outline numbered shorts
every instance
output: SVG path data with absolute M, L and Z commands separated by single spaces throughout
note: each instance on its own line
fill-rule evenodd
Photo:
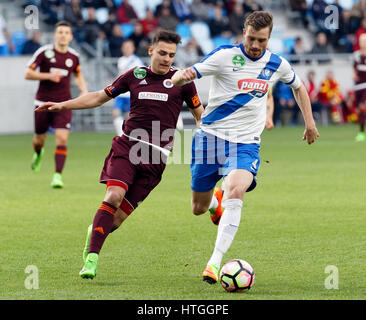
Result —
M 254 177 L 253 181 L 247 192 L 253 190 L 256 186 L 257 182 L 255 177 L 259 168 L 260 162 L 259 152 L 260 148 L 260 144 L 250 144 L 232 143 L 205 132 L 200 129 L 195 133 L 192 144 L 191 174 L 192 178 L 191 183 L 191 190 L 198 192 L 205 192 L 213 189 L 218 181 L 228 175 L 233 169 L 244 169 L 250 171 Z
M 133 147 L 136 143 L 123 136 L 117 136 L 113 138 L 111 149 L 105 160 L 104 166 L 100 178 L 100 182 L 107 184 L 107 186 L 115 185 L 123 188 L 127 191 L 120 207 L 128 215 L 132 213 L 138 206 L 160 182 L 165 167 L 165 163 L 157 161 L 152 162 L 152 157 L 160 156 L 160 152 L 144 144 L 141 148 L 148 148 L 142 151 L 146 156 L 148 153 L 148 159 L 146 159 L 139 153 L 135 155 Z
M 36 134 L 43 134 L 47 132 L 50 126 L 54 129 L 65 129 L 70 130 L 71 128 L 72 114 L 72 110 L 63 110 L 59 112 L 34 112 L 34 125 Z

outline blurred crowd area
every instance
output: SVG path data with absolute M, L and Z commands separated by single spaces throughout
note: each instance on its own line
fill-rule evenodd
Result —
M 333 71 L 329 69 L 321 80 L 319 85 L 315 80 L 317 75 L 315 70 L 310 69 L 303 81 L 309 95 L 315 121 L 319 124 L 324 125 L 334 124 L 357 123 L 358 117 L 355 94 L 354 90 L 349 90 L 345 93 L 342 93 L 339 83 L 335 78 Z M 292 89 L 288 86 L 281 82 L 277 82 L 273 88 L 274 106 L 275 104 L 273 119 L 274 124 L 278 127 L 283 126 L 289 126 L 303 124 L 301 113 L 293 95 Z
M 197 57 L 206 54 L 219 45 L 238 43 L 242 41 L 242 31 L 244 18 L 254 11 L 263 9 L 264 0 L 130 0 L 21 0 L 23 8 L 32 5 L 39 7 L 41 21 L 51 27 L 60 20 L 68 21 L 72 24 L 75 40 L 79 43 L 86 43 L 95 49 L 99 38 L 103 44 L 103 56 L 118 57 L 122 55 L 121 48 L 122 42 L 127 39 L 133 39 L 136 49 L 136 54 L 142 57 L 147 56 L 147 48 L 152 37 L 158 28 L 163 28 L 176 31 L 182 36 L 182 49 L 187 51 L 190 55 L 183 55 L 179 63 L 186 66 Z M 276 53 L 281 53 L 293 55 L 308 53 L 319 54 L 335 52 L 350 53 L 358 49 L 358 41 L 360 34 L 366 33 L 366 0 L 288 0 L 287 6 L 301 23 L 304 29 L 313 34 L 313 44 L 311 50 L 304 48 L 304 41 L 301 36 L 282 39 L 281 46 L 275 45 Z M 25 30 L 16 31 L 12 33 L 6 29 L 6 21 L 0 12 L 0 55 L 23 54 L 30 54 L 41 45 L 39 30 L 27 34 Z M 336 7 L 339 13 L 337 21 L 327 21 L 327 16 L 334 11 L 329 11 L 329 4 Z M 337 28 L 329 29 L 329 23 L 333 23 Z M 328 62 L 326 58 L 323 62 Z
M 61 20 L 69 21 L 72 25 L 75 42 L 96 49 L 100 45 L 103 57 L 123 58 L 124 54 L 122 50 L 124 42 L 133 43 L 132 53 L 143 59 L 147 56 L 147 49 L 154 34 L 160 28 L 172 30 L 180 34 L 182 39 L 175 61 L 176 66 L 182 68 L 193 64 L 218 46 L 242 42 L 242 32 L 244 19 L 253 11 L 267 9 L 262 6 L 271 1 L 259 0 L 45 0 L 7 0 L 19 3 L 24 9 L 31 4 L 38 7 L 42 24 L 52 31 L 54 24 Z M 296 20 L 297 25 L 310 34 L 313 41 L 310 50 L 305 48 L 303 38 L 299 36 L 284 39 L 276 37 L 276 29 L 272 34 L 273 51 L 286 57 L 294 64 L 299 63 L 304 54 L 319 54 L 317 63 L 326 65 L 331 61 L 332 53 L 351 53 L 359 49 L 358 42 L 359 36 L 366 31 L 366 0 L 282 0 L 287 7 L 286 18 Z M 341 89 L 331 70 L 326 75 L 318 73 L 317 78 L 322 78 L 320 86 L 314 83 L 315 71 L 310 71 L 305 81 L 311 99 L 315 117 L 320 124 L 357 122 L 353 90 L 343 94 Z M 42 44 L 41 30 L 35 30 L 30 33 L 25 30 L 10 32 L 7 27 L 7 21 L 0 12 L 0 55 L 32 55 Z M 301 122 L 300 111 L 288 86 L 277 83 L 273 90 L 275 105 L 274 121 L 276 126 L 294 125 Z M 330 7 L 334 13 L 335 6 L 339 14 L 330 23 L 336 24 L 336 28 L 329 28 L 329 18 L 327 22 Z M 275 43 L 281 40 L 281 45 Z

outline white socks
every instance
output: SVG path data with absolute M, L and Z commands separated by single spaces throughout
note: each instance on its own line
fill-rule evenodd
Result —
M 214 264 L 218 267 L 220 267 L 223 256 L 227 251 L 230 247 L 238 229 L 240 223 L 243 201 L 239 199 L 227 199 L 225 202 L 225 209 L 221 218 L 218 228 L 217 236 L 214 251 L 208 263 L 209 264 Z
M 122 125 L 124 120 L 121 116 L 119 116 L 115 118 L 114 117 L 113 122 L 114 126 L 118 136 L 121 136 L 122 134 Z

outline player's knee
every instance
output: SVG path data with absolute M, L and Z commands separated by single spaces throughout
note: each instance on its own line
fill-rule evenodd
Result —
M 39 145 L 44 145 L 46 137 L 45 135 L 35 135 L 33 138 L 33 143 Z
M 109 187 L 108 186 L 107 191 L 104 200 L 105 201 L 111 204 L 117 208 L 119 208 L 121 204 L 125 193 L 123 189 L 119 187 L 113 186 Z
M 244 195 L 244 194 L 249 187 L 249 185 L 236 185 L 226 190 L 225 189 L 227 199 L 242 199 Z
M 192 200 L 192 211 L 194 215 L 200 215 L 204 213 L 208 210 L 208 206 L 198 202 L 193 202 Z

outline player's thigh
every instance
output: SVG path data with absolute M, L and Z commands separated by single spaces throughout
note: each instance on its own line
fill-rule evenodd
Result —
M 34 112 L 34 131 L 35 135 L 43 135 L 47 133 L 49 126 L 53 125 L 52 124 L 52 117 L 51 113 L 47 112 Z
M 230 172 L 225 178 L 225 195 L 226 199 L 242 199 L 245 193 L 249 188 L 252 184 L 254 178 L 253 173 L 245 169 L 235 169 L 230 171 Z
M 220 163 L 218 163 L 216 145 L 215 141 L 215 137 L 202 131 L 203 130 L 198 130 L 195 134 L 192 143 L 191 170 L 191 188 L 193 192 L 204 193 L 212 190 L 216 186 L 217 181 L 221 179 L 220 168 Z
M 257 184 L 255 177 L 257 174 L 260 164 L 260 159 L 259 152 L 260 146 L 257 144 L 236 144 L 238 145 L 230 149 L 226 162 L 223 166 L 222 171 L 225 178 L 225 198 L 242 198 L 245 192 L 253 191 Z
M 55 129 L 55 142 L 57 146 L 62 145 L 62 146 L 66 146 L 67 144 L 70 131 L 67 129 Z
M 156 165 L 156 167 L 161 167 L 161 169 L 153 170 L 150 172 L 143 171 L 143 172 L 137 170 L 135 178 L 132 184 L 130 185 L 121 205 L 122 210 L 129 215 L 137 208 L 139 204 L 143 202 L 151 192 L 160 182 L 162 177 L 162 173 L 164 169 L 164 166 Z
M 129 191 L 130 186 L 134 183 L 136 172 L 136 166 L 131 162 L 130 157 L 130 142 L 125 140 L 121 137 L 113 137 L 111 149 L 109 153 L 105 159 L 103 168 L 100 177 L 100 182 L 109 185 L 118 185 L 122 186 Z

